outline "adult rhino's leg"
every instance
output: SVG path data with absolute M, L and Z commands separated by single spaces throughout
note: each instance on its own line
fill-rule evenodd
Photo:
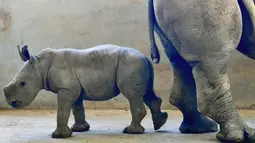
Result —
M 170 41 L 161 30 L 158 26 L 155 27 L 156 31 L 158 34 L 161 42 L 164 47 L 165 52 L 167 56 L 171 63 L 173 71 L 173 80 L 172 87 L 169 99 L 170 103 L 175 106 L 182 112 L 183 116 L 183 120 L 181 125 L 178 129 L 183 133 L 201 133 L 214 132 L 218 130 L 217 125 L 217 123 L 216 123 L 200 113 L 197 109 L 197 104 L 196 87 L 192 72 L 192 68 L 190 66 L 179 54 L 176 50 L 172 43 Z
M 183 116 L 183 121 L 179 129 L 182 133 L 199 133 L 214 132 L 218 130 L 218 124 L 213 121 L 204 115 L 201 114 L 197 109 L 197 104 L 196 87 L 194 78 L 192 73 L 192 69 L 186 61 L 178 55 L 178 56 L 175 57 L 171 59 L 171 63 L 173 72 L 173 81 L 170 94 L 169 101 L 171 104 L 175 106 L 182 112 Z
M 66 89 L 62 89 L 58 91 L 57 99 L 58 103 L 57 114 L 57 126 L 56 130 L 52 133 L 52 138 L 66 138 L 71 136 L 72 135 L 72 131 L 68 126 L 68 120 L 70 116 L 71 109 L 73 104 L 77 99 L 77 95 L 76 97 L 70 90 Z
M 196 83 L 199 102 L 199 108 L 201 112 L 210 117 L 217 122 L 220 126 L 220 131 L 217 135 L 217 139 L 224 142 L 244 142 L 255 141 L 255 137 L 253 131 L 247 127 L 245 123 L 242 119 L 237 111 L 235 106 L 232 101 L 232 98 L 230 89 L 230 85 L 227 72 L 227 61 L 229 57 L 229 54 L 221 52 L 223 53 L 218 53 L 213 56 L 207 57 L 198 64 L 194 66 L 193 71 L 194 76 Z
M 73 114 L 75 121 L 75 122 L 71 129 L 72 129 L 73 132 L 79 132 L 88 131 L 90 127 L 90 126 L 85 119 L 85 115 L 83 101 L 82 96 L 80 95 L 76 102 L 73 104 L 72 109 Z

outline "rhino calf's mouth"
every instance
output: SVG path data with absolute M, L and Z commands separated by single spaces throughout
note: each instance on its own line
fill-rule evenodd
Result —
M 22 106 L 22 102 L 18 100 L 14 100 L 16 101 L 11 101 L 10 104 L 13 108 L 17 108 L 18 109 Z

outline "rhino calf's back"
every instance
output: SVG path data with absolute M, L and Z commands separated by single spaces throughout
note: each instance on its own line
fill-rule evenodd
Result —
M 142 93 L 138 96 L 145 94 L 152 79 L 151 69 L 152 69 L 147 58 L 140 52 L 132 48 L 127 47 L 123 47 L 109 44 L 110 45 L 101 45 L 94 47 L 82 50 L 72 49 L 54 49 L 56 55 L 52 63 L 53 67 L 50 71 L 50 81 L 51 85 L 56 91 L 59 87 L 68 86 L 65 88 L 74 88 L 75 92 L 80 92 L 85 100 L 100 101 L 107 100 L 112 98 L 116 96 L 121 92 L 124 94 L 132 94 L 132 96 L 136 96 L 134 92 Z M 57 72 L 59 76 L 55 76 Z

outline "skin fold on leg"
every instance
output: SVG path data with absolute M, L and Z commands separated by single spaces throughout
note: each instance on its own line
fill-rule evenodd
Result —
M 209 58 L 204 58 L 207 60 L 202 61 L 197 65 L 193 67 L 193 72 L 197 87 L 197 91 L 199 99 L 199 108 L 201 112 L 210 117 L 217 122 L 220 126 L 220 132 L 216 135 L 217 139 L 223 142 L 235 142 L 233 143 L 242 142 L 255 142 L 255 137 L 254 130 L 248 127 L 240 116 L 234 104 L 233 104 L 229 80 L 227 72 L 227 64 L 228 56 L 222 57 L 218 61 L 219 57 Z

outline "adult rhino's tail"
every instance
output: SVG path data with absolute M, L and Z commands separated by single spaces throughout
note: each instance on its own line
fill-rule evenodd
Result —
M 154 32 L 154 28 L 158 35 L 162 45 L 163 45 L 164 48 L 170 47 L 174 47 L 173 46 L 171 42 L 167 37 L 160 27 L 159 26 L 156 20 L 154 9 L 154 7 L 153 0 L 148 0 L 148 17 L 149 29 L 150 47 L 150 55 L 153 63 L 158 64 L 160 61 L 160 54 L 157 46 L 155 41 Z M 171 53 L 168 53 L 168 57 L 171 57 L 177 53 L 176 49 L 171 49 Z
M 157 24 L 155 16 L 154 9 L 153 0 L 148 0 L 148 18 L 149 30 L 150 46 L 150 54 L 152 62 L 156 64 L 160 62 L 160 54 L 157 46 L 155 41 L 154 32 L 154 24 Z

